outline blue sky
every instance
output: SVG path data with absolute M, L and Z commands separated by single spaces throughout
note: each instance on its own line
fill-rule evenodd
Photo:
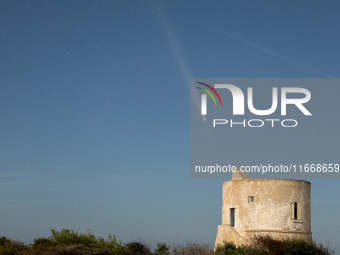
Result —
M 192 77 L 215 78 L 219 77 L 252 78 L 314 78 L 339 77 L 339 44 L 340 40 L 338 6 L 337 1 L 260 1 L 1 1 L 0 6 L 0 189 L 0 235 L 30 243 L 39 236 L 50 236 L 50 229 L 70 228 L 84 233 L 89 229 L 96 235 L 106 237 L 110 232 L 124 242 L 141 238 L 154 245 L 157 240 L 171 244 L 189 241 L 201 241 L 213 244 L 221 217 L 222 179 L 190 179 L 190 135 L 189 82 Z M 310 179 L 312 186 L 312 237 L 321 241 L 329 240 L 339 252 L 338 238 L 340 201 L 338 196 L 340 189 L 338 179 Z M 334 138 L 339 135 L 334 127 Z

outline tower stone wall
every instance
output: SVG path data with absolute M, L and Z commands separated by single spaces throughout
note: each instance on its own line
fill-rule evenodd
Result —
M 237 245 L 249 243 L 251 237 L 256 234 L 267 234 L 277 238 L 295 238 L 312 241 L 311 224 L 311 183 L 303 180 L 281 179 L 255 179 L 249 178 L 245 175 L 235 174 L 232 180 L 223 182 L 222 205 L 222 225 L 219 225 L 215 244 L 223 244 L 223 241 L 232 241 Z

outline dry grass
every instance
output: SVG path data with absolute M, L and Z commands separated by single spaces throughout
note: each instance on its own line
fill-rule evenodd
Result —
M 175 246 L 171 247 L 170 255 L 211 255 L 215 254 L 212 248 L 208 247 L 210 246 L 205 244 L 200 244 L 187 242 L 185 245 Z

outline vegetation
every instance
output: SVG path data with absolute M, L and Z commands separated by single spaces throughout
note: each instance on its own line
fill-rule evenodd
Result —
M 253 238 L 252 245 L 236 247 L 233 243 L 227 242 L 217 247 L 215 251 L 207 244 L 187 243 L 183 245 L 169 246 L 164 243 L 157 242 L 157 248 L 152 252 L 149 246 L 144 243 L 136 242 L 131 242 L 124 244 L 116 240 L 115 236 L 110 234 L 107 239 L 100 237 L 95 237 L 89 230 L 85 235 L 72 230 L 64 229 L 61 232 L 51 229 L 51 236 L 48 238 L 42 237 L 35 239 L 33 244 L 26 245 L 21 242 L 11 240 L 5 237 L 0 237 L 0 255 L 94 255 L 226 255 L 230 254 L 239 255 L 254 255 L 258 254 L 263 255 L 277 255 L 314 254 L 323 255 L 334 254 L 334 250 L 332 250 L 327 246 L 313 242 L 308 242 L 294 239 L 280 240 L 273 239 L 269 236 L 257 236 Z
M 334 250 L 331 250 L 329 246 L 326 247 L 321 244 L 317 244 L 314 242 L 309 242 L 301 240 L 293 239 L 278 240 L 271 237 L 267 235 L 263 236 L 259 235 L 254 237 L 252 241 L 252 245 L 246 246 L 241 246 L 237 247 L 232 243 L 224 242 L 224 246 L 218 246 L 215 251 L 215 254 L 224 255 L 230 254 L 235 255 L 247 254 L 251 255 L 255 254 L 266 255 L 326 255 L 335 254 Z

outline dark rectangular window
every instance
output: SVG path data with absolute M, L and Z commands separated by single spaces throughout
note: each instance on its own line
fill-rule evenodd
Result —
M 293 220 L 301 220 L 302 218 L 302 210 L 301 203 L 299 202 L 292 202 L 291 205 L 290 212 L 292 221 Z
M 233 228 L 235 225 L 235 210 L 236 209 L 232 208 L 230 210 L 230 224 Z

